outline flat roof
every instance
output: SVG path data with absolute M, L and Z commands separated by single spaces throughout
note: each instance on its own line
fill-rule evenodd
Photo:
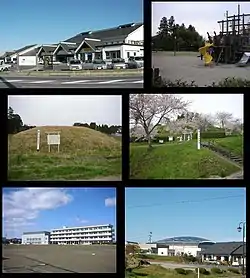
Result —
M 102 225 L 95 225 L 87 226 L 73 227 L 64 227 L 53 229 L 50 231 L 60 230 L 75 229 L 83 228 L 98 227 L 109 226 L 113 227 L 113 225 L 111 224 L 104 224 Z
M 37 231 L 33 232 L 23 232 L 23 235 L 32 234 L 40 234 L 45 233 L 46 234 L 50 234 L 50 232 L 48 231 Z

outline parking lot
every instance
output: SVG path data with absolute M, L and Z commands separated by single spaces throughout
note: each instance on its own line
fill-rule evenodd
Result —
M 7 245 L 2 247 L 2 263 L 4 272 L 13 273 L 116 273 L 116 246 L 93 246 L 73 245 L 69 246 L 59 245 Z
M 174 81 L 178 79 L 182 79 L 184 81 L 191 82 L 194 80 L 198 86 L 203 86 L 212 85 L 213 82 L 217 83 L 218 82 L 225 78 L 232 77 L 240 78 L 245 79 L 249 79 L 250 73 L 250 66 L 246 67 L 238 67 L 233 64 L 213 66 L 213 67 L 204 67 L 204 61 L 202 61 L 197 57 L 198 53 L 177 53 L 175 57 L 172 52 L 157 52 L 152 54 L 152 66 L 160 69 L 160 74 L 163 79 Z

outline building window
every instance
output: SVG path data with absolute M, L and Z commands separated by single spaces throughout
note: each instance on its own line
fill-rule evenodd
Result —
M 131 57 L 130 56 L 130 52 L 127 52 L 127 58 Z

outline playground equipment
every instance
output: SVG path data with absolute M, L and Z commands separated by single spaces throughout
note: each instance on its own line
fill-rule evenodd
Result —
M 217 22 L 221 28 L 221 32 L 217 35 L 215 31 L 214 34 L 213 39 L 207 31 L 209 42 L 214 49 L 214 53 L 212 54 L 214 62 L 218 65 L 218 63 L 232 64 L 239 63 L 239 65 L 244 65 L 250 62 L 250 14 L 240 14 L 240 5 L 238 5 L 238 14 L 236 15 L 228 16 L 228 12 L 226 12 L 226 20 L 222 20 Z M 206 45 L 204 47 L 199 49 L 200 53 L 205 51 Z M 212 58 L 207 55 L 205 62 Z
M 204 46 L 200 48 L 199 49 L 200 54 L 202 55 L 204 59 L 205 65 L 207 65 L 211 64 L 211 63 L 213 59 L 214 58 L 210 55 L 209 50 L 212 46 L 213 48 L 213 44 L 211 43 L 206 43 L 205 46 Z

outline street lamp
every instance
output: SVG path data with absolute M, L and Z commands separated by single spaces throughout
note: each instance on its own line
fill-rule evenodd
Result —
M 243 247 L 242 255 L 243 259 L 242 267 L 242 271 L 243 277 L 245 273 L 244 269 L 245 271 L 244 267 L 244 263 L 245 247 L 244 245 L 245 241 L 244 237 L 245 235 L 245 228 L 246 222 L 240 222 L 238 228 L 237 227 L 238 232 L 242 232 L 240 231 L 243 230 L 243 235 L 242 240 L 243 244 L 242 248 Z

